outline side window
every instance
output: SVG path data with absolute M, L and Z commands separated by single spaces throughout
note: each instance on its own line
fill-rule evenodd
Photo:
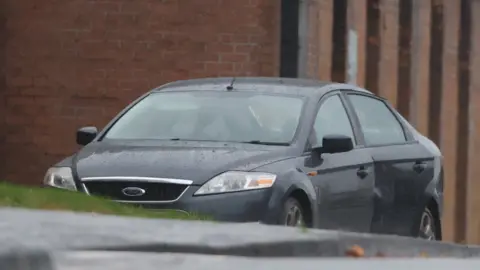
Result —
M 322 140 L 325 135 L 345 135 L 351 137 L 355 143 L 355 140 L 352 127 L 346 111 L 340 98 L 337 94 L 333 96 L 329 97 L 321 104 L 316 116 L 316 117 L 312 131 L 310 142 L 312 146 L 322 146 Z
M 348 96 L 358 117 L 362 132 L 364 135 L 366 146 L 376 145 L 393 144 L 405 142 L 406 140 L 405 134 L 402 126 L 392 112 L 383 101 L 362 95 L 350 94 Z

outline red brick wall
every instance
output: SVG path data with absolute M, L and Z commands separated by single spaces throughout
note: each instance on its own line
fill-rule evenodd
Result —
M 269 76 L 277 75 L 278 66 L 279 0 L 245 0 L 241 1 L 195 0 L 144 0 L 140 1 L 120 0 L 65 0 L 61 1 L 3 0 L 1 9 L 6 17 L 5 29 L 6 43 L 1 55 L 7 56 L 1 67 L 5 68 L 6 75 L 4 94 L 6 105 L 0 113 L 5 117 L 6 125 L 0 126 L 6 142 L 0 143 L 0 178 L 20 183 L 39 184 L 47 167 L 76 150 L 74 139 L 75 130 L 82 125 L 103 125 L 121 108 L 133 99 L 153 87 L 172 80 L 208 76 L 261 75 Z

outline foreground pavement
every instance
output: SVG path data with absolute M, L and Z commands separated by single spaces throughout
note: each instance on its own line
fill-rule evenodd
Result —
M 465 269 L 480 269 L 480 247 L 428 241 L 403 237 L 352 233 L 322 230 L 308 230 L 256 224 L 236 224 L 131 218 L 65 212 L 41 211 L 7 208 L 0 208 L 0 269 L 22 270 L 37 269 L 45 270 L 62 269 L 159 269 L 228 269 L 285 269 L 295 267 L 306 269 L 318 269 L 323 267 L 372 269 L 372 267 L 386 267 L 390 270 L 401 269 L 418 269 L 428 267 L 439 269 L 450 269 L 455 266 Z M 345 257 L 375 257 L 373 258 L 347 258 Z
M 50 258 L 45 260 L 38 260 L 29 264 L 24 262 L 10 263 L 0 263 L 0 269 L 19 270 L 81 270 L 85 269 L 94 270 L 129 270 L 133 269 L 152 270 L 160 269 L 183 270 L 218 270 L 222 269 L 235 270 L 267 270 L 300 269 L 304 270 L 335 269 L 340 270 L 344 269 L 367 270 L 377 269 L 400 270 L 421 270 L 430 269 L 441 270 L 460 269 L 465 270 L 472 269 L 480 269 L 480 259 L 436 258 L 262 258 L 240 257 L 217 255 L 201 255 L 170 253 L 145 253 L 123 252 L 83 251 L 74 251 L 72 252 L 57 252 L 51 253 Z
M 423 270 L 428 269 L 443 270 L 460 269 L 464 270 L 471 269 L 480 269 L 480 259 L 431 259 L 425 258 L 407 259 L 403 258 L 393 259 L 355 259 L 305 258 L 301 259 L 295 258 L 244 258 L 224 256 L 173 254 L 144 254 L 108 252 L 76 252 L 78 253 L 60 254 L 55 255 L 55 265 L 57 270 L 79 270 L 84 269 L 99 270 L 103 269 L 114 270 L 129 270 L 133 267 L 144 270 L 162 269 L 183 270 L 214 270 L 218 269 L 241 270 L 266 270 L 270 269 L 281 270 L 301 269 L 306 270 L 335 269 L 339 270 L 344 269 L 367 270 L 381 269 L 396 270 Z

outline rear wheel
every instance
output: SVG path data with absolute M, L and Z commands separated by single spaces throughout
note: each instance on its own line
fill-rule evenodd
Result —
M 437 223 L 435 218 L 430 209 L 428 207 L 424 209 L 424 210 L 421 217 L 419 226 L 418 231 L 418 236 L 419 238 L 431 241 L 435 241 L 438 239 L 439 235 L 439 231 L 437 227 Z
M 305 225 L 305 214 L 304 210 L 299 202 L 299 201 L 294 198 L 291 197 L 285 202 L 281 221 L 283 225 L 287 226 L 296 227 L 301 227 Z

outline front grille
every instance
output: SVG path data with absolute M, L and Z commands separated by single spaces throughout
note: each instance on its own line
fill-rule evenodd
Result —
M 98 180 L 94 181 L 87 181 L 83 183 L 90 195 L 105 197 L 115 200 L 130 201 L 172 201 L 177 199 L 186 189 L 188 185 L 168 183 L 140 182 L 142 181 L 105 181 Z M 128 196 L 123 193 L 122 190 L 128 187 L 133 187 L 145 190 L 144 194 L 140 196 Z

